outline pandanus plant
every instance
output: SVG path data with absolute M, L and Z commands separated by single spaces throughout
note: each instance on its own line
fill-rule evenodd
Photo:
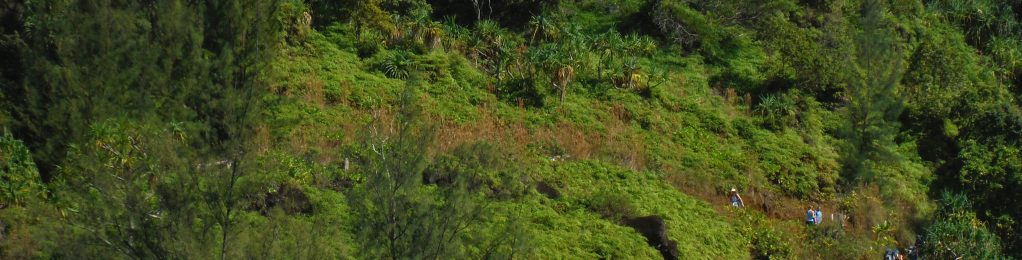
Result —
M 605 33 L 592 36 L 590 40 L 591 49 L 597 53 L 597 75 L 600 80 L 604 80 L 604 69 L 608 68 L 614 61 L 614 58 L 623 50 L 619 47 L 623 44 L 623 39 L 617 31 L 612 30 Z
M 624 50 L 630 55 L 625 61 L 623 65 L 623 88 L 632 88 L 641 79 L 639 62 L 639 58 L 643 57 L 647 57 L 656 51 L 656 45 L 654 41 L 647 37 L 634 35 L 630 35 L 622 42 L 622 46 L 618 47 Z
M 571 82 L 575 75 L 575 71 L 572 65 L 568 64 L 563 64 L 557 71 L 555 75 L 555 85 L 560 91 L 560 102 L 563 104 L 566 93 L 566 89 Z
M 382 67 L 384 74 L 391 78 L 402 79 L 407 79 L 411 72 L 416 66 L 409 53 L 402 51 L 394 53 L 386 58 L 383 62 Z
M 446 35 L 446 38 L 441 38 L 441 42 L 448 51 L 456 51 L 465 54 L 469 53 L 468 45 L 466 42 L 470 39 L 472 34 L 470 30 L 462 26 L 458 25 L 454 17 L 450 16 L 446 16 L 440 24 L 441 33 Z
M 560 35 L 560 31 L 557 24 L 553 20 L 549 18 L 545 15 L 535 15 L 530 18 L 528 25 L 531 32 L 530 38 L 529 40 L 530 44 L 534 44 L 537 36 L 539 36 L 546 40 L 552 40 L 557 39 Z
M 488 65 L 488 69 L 499 81 L 503 79 L 505 73 L 508 72 L 507 68 L 521 51 L 517 50 L 523 45 L 524 39 L 516 35 L 509 32 L 494 21 L 486 20 L 476 24 L 476 32 L 471 41 L 473 44 L 472 56 L 482 61 L 482 64 Z
M 495 54 L 495 50 L 499 49 L 503 44 L 503 36 L 504 32 L 500 25 L 493 21 L 489 20 L 479 22 L 475 24 L 475 32 L 467 35 L 466 41 L 467 45 L 466 49 L 468 56 L 478 63 L 481 60 L 490 60 Z
M 434 50 L 440 49 L 442 46 L 442 41 L 444 37 L 444 32 L 442 28 L 438 25 L 434 23 L 430 23 L 425 29 L 424 35 L 425 45 L 427 49 Z
M 551 85 L 560 92 L 559 95 L 562 104 L 566 94 L 567 88 L 575 76 L 576 71 L 572 63 L 573 58 L 560 46 L 548 44 L 529 52 L 529 58 L 533 64 L 541 70 L 547 73 L 551 73 Z
M 417 8 L 412 10 L 406 18 L 405 26 L 411 28 L 410 33 L 409 31 L 411 37 L 415 43 L 420 43 L 427 46 L 426 40 L 426 36 L 430 27 L 433 25 L 430 15 L 430 10 L 425 8 Z

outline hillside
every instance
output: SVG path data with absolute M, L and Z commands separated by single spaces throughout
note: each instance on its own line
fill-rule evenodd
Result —
M 269 0 L 166 1 L 17 1 L 1 6 L 0 126 L 5 129 L 0 142 L 0 254 L 5 258 L 327 258 L 698 259 L 875 258 L 893 247 L 932 258 L 1009 258 L 1022 256 L 1022 208 L 1012 201 L 1022 199 L 1020 86 L 1022 82 L 1022 4 L 1010 1 L 753 0 L 499 1 L 410 0 L 335 1 Z M 821 225 L 804 224 L 809 206 L 827 213 Z M 729 206 L 730 189 L 740 193 L 746 207 Z

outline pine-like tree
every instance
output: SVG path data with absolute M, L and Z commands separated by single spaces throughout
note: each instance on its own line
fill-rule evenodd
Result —
M 417 95 L 413 87 L 416 83 L 414 76 L 401 99 L 401 104 L 395 120 L 378 122 L 370 127 L 364 146 L 368 151 L 367 163 L 364 167 L 365 182 L 356 187 L 349 197 L 349 204 L 357 217 L 352 224 L 365 257 L 377 259 L 439 259 L 464 258 L 472 256 L 463 249 L 470 247 L 484 249 L 486 255 L 492 256 L 497 249 L 508 243 L 521 243 L 521 234 L 511 234 L 515 238 L 500 237 L 491 241 L 466 241 L 466 235 L 476 227 L 488 209 L 480 197 L 479 184 L 473 178 L 474 172 L 444 172 L 434 173 L 444 179 L 432 184 L 424 183 L 424 171 L 430 162 L 429 149 L 435 135 L 432 127 L 421 118 L 421 109 L 416 104 Z
M 871 175 L 867 161 L 879 162 L 898 158 L 893 150 L 894 142 L 899 130 L 898 118 L 903 108 L 904 99 L 900 94 L 898 84 L 904 69 L 901 46 L 891 27 L 882 1 L 874 0 L 866 0 L 862 5 L 861 31 L 857 38 L 857 56 L 849 58 L 848 82 L 845 95 L 847 103 L 847 122 L 843 132 L 848 144 L 844 152 L 846 180 L 868 180 Z
M 64 207 L 70 208 L 69 224 L 80 229 L 82 237 L 70 237 L 61 243 L 87 242 L 91 251 L 103 256 L 117 252 L 131 258 L 209 258 L 214 252 L 224 259 L 241 250 L 230 248 L 238 209 L 244 205 L 238 182 L 254 171 L 249 140 L 262 114 L 263 100 L 268 88 L 263 75 L 282 41 L 281 27 L 276 18 L 278 1 L 246 0 L 220 0 L 201 2 L 179 0 L 157 1 L 81 0 L 31 2 L 22 53 L 26 77 L 19 85 L 3 88 L 15 132 L 34 151 L 44 177 L 52 183 L 66 182 L 71 185 L 58 193 Z

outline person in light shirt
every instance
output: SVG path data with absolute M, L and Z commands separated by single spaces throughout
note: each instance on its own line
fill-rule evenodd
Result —
M 816 213 L 811 206 L 810 206 L 806 212 L 806 224 L 809 225 L 813 224 L 817 221 L 815 221 Z
M 821 209 L 818 205 L 817 208 L 817 210 L 815 212 L 815 216 L 814 221 L 815 219 L 815 224 L 819 224 L 822 223 L 823 218 L 822 207 Z
M 730 192 L 730 201 L 732 206 L 735 207 L 744 207 L 744 202 L 742 198 L 740 196 L 735 188 L 732 188 Z

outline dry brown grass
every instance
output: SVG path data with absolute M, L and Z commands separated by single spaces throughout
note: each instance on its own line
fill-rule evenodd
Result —
M 332 96 L 328 101 L 332 104 L 340 103 L 349 107 L 351 104 L 350 98 L 352 94 L 351 91 L 352 87 L 350 82 L 346 80 L 340 81 L 339 93 L 336 94 L 336 96 Z
M 732 88 L 729 87 L 724 90 L 724 95 L 723 95 L 725 102 L 732 105 L 736 104 L 738 102 L 736 89 Z
M 476 123 L 466 124 L 459 124 L 438 116 L 431 116 L 431 120 L 437 124 L 437 139 L 434 149 L 439 152 L 448 152 L 461 145 L 468 143 L 480 141 L 486 141 L 494 143 L 501 146 L 505 145 L 508 134 L 501 122 L 483 108 L 476 108 L 480 110 L 480 118 Z
M 810 202 L 787 196 L 775 191 L 754 186 L 744 190 L 739 190 L 747 208 L 759 211 L 765 214 L 768 218 L 779 221 L 791 220 L 804 221 L 806 211 L 809 206 L 822 207 L 829 219 L 829 214 L 842 212 L 835 201 Z M 713 182 L 705 177 L 682 171 L 669 173 L 666 180 L 676 188 L 687 194 L 709 202 L 717 210 L 723 212 L 730 206 L 727 190 L 720 189 L 712 185 L 705 184 Z M 848 229 L 852 229 L 855 223 L 848 223 Z M 766 181 L 753 178 L 752 182 Z
M 592 158 L 595 149 L 601 140 L 601 136 L 594 133 L 588 133 L 575 125 L 567 122 L 560 122 L 553 128 L 543 129 L 537 133 L 538 139 L 551 141 L 557 144 L 562 150 L 575 159 L 583 160 Z
M 597 151 L 601 159 L 616 163 L 626 168 L 634 170 L 642 170 L 646 169 L 646 150 L 644 137 L 639 133 L 630 128 L 626 122 L 630 122 L 633 116 L 619 104 L 613 104 L 610 109 L 612 117 L 606 120 L 604 124 L 606 131 L 602 137 L 599 136 L 595 141 L 598 143 Z
M 669 183 L 677 189 L 685 192 L 686 194 L 700 198 L 708 202 L 712 205 L 719 206 L 718 209 L 722 209 L 722 206 L 727 204 L 727 198 L 723 191 L 719 191 L 711 185 L 705 185 L 711 181 L 707 178 L 681 170 L 669 169 L 663 169 L 668 173 L 666 177 L 667 182 Z
M 625 122 L 631 117 L 619 106 L 615 107 L 614 117 L 606 120 L 606 132 L 601 133 L 567 122 L 560 122 L 551 127 L 529 129 L 521 122 L 508 121 L 497 118 L 487 106 L 478 106 L 480 116 L 476 122 L 467 124 L 457 124 L 439 117 L 431 117 L 431 121 L 437 124 L 437 142 L 433 150 L 440 152 L 447 152 L 462 144 L 480 141 L 486 141 L 513 153 L 523 153 L 529 144 L 538 144 L 549 146 L 564 153 L 570 160 L 603 159 L 630 169 L 640 170 L 646 167 L 646 149 L 642 136 L 629 128 Z
M 324 107 L 326 103 L 324 92 L 325 83 L 321 80 L 313 76 L 308 78 L 305 82 L 304 86 L 305 88 L 302 92 L 302 100 L 307 104 L 312 104 L 318 107 Z
M 687 84 L 688 78 L 683 74 L 679 73 L 676 77 L 677 86 L 679 97 L 686 97 L 685 86 L 686 88 Z
M 746 110 L 746 114 L 751 114 L 752 110 L 752 97 L 750 93 L 746 93 L 744 96 L 744 103 Z
M 529 144 L 536 141 L 539 130 L 528 129 L 522 122 L 517 122 L 500 119 L 494 115 L 492 109 L 485 105 L 476 107 L 480 115 L 474 123 L 460 124 L 435 115 L 429 117 L 437 128 L 437 141 L 432 150 L 439 153 L 448 152 L 461 145 L 477 142 L 487 142 L 498 147 L 503 151 L 513 154 L 523 154 Z
M 255 127 L 253 135 L 253 141 L 255 145 L 258 154 L 264 154 L 268 152 L 271 147 L 272 142 L 270 134 L 269 129 L 265 124 L 261 124 Z

